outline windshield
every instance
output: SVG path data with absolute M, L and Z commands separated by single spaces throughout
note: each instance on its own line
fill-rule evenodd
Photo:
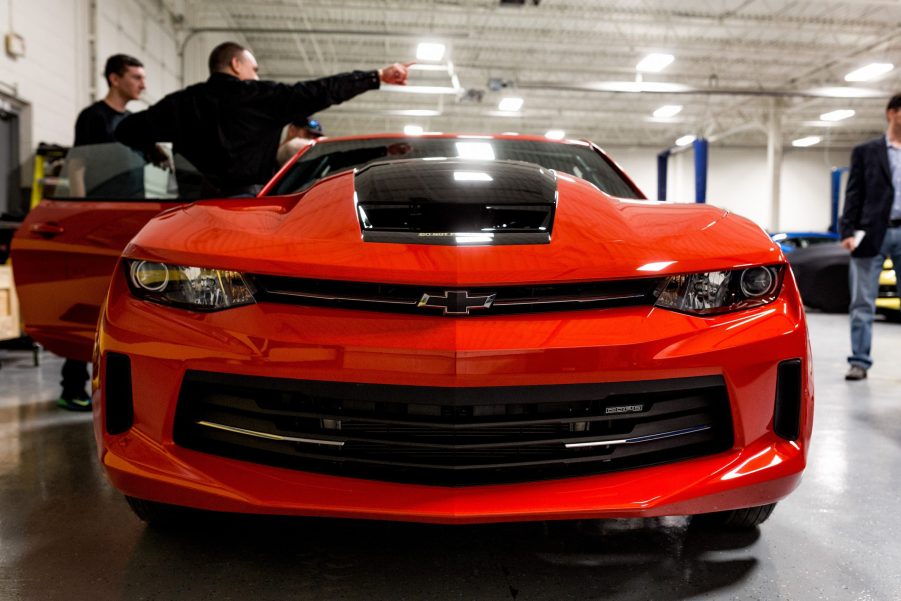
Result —
M 379 161 L 444 157 L 483 160 L 507 160 L 533 163 L 546 168 L 573 175 L 593 184 L 606 193 L 623 198 L 643 198 L 639 191 L 632 187 L 603 156 L 587 146 L 550 142 L 510 139 L 426 138 L 381 138 L 358 140 L 341 140 L 319 143 L 305 153 L 275 185 L 268 195 L 280 195 L 298 192 L 325 176 Z
M 170 144 L 158 144 L 150 157 L 119 143 L 100 144 L 77 146 L 68 150 L 64 160 L 46 163 L 43 181 L 43 198 L 58 199 L 81 198 L 95 200 L 124 200 L 169 199 L 194 200 L 200 198 L 203 178 L 188 161 L 179 155 L 172 155 Z

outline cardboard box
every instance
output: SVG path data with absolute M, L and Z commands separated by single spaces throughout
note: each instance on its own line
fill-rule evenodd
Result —
M 17 296 L 16 296 L 11 267 L 8 265 L 0 265 L 0 340 L 17 338 L 21 335 L 20 328 L 20 315 Z

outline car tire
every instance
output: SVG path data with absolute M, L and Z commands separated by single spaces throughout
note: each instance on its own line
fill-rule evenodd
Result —
M 184 522 L 188 514 L 189 510 L 181 507 L 125 496 L 126 501 L 135 515 L 150 526 L 156 528 L 165 528 L 179 524 Z
M 692 520 L 692 524 L 697 524 L 703 527 L 731 530 L 746 530 L 755 528 L 767 520 L 774 510 L 776 503 L 734 510 L 713 513 L 696 515 Z

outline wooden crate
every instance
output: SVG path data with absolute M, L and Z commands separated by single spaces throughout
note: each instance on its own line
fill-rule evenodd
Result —
M 20 337 L 20 317 L 18 301 L 13 281 L 11 265 L 0 265 L 0 340 L 12 339 Z

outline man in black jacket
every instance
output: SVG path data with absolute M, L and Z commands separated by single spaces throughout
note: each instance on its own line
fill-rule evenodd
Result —
M 209 58 L 210 76 L 208 80 L 169 95 L 148 109 L 125 119 L 116 130 L 116 139 L 146 153 L 155 142 L 172 141 L 174 152 L 184 157 L 205 177 L 202 197 L 252 195 L 274 174 L 275 159 L 282 128 L 288 123 L 350 99 L 365 91 L 378 88 L 381 82 L 406 85 L 408 65 L 396 63 L 377 71 L 356 71 L 290 85 L 271 81 L 259 81 L 257 62 L 249 50 L 233 42 L 227 42 L 215 47 Z
M 886 109 L 888 127 L 885 135 L 853 148 L 844 209 L 840 222 L 841 245 L 851 252 L 850 272 L 851 302 L 849 309 L 851 332 L 852 355 L 848 357 L 850 367 L 844 379 L 851 380 L 863 380 L 873 363 L 870 355 L 875 304 L 882 265 L 886 257 L 891 257 L 897 273 L 901 265 L 901 94 L 897 94 L 889 100 Z

